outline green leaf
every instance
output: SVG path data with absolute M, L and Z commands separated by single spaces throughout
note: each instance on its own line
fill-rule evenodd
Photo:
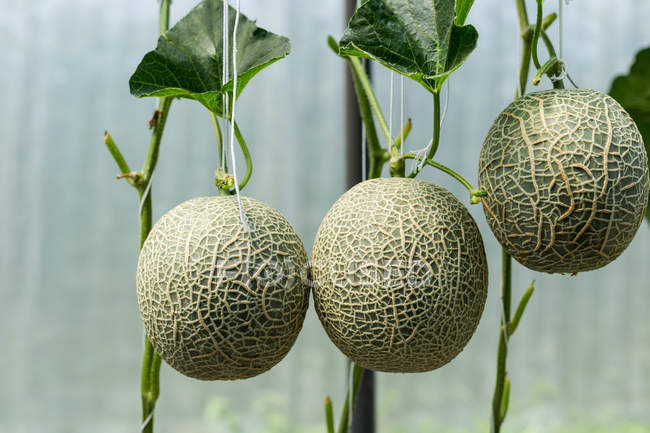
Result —
M 476 46 L 478 33 L 472 25 L 460 26 L 454 24 L 456 13 L 456 0 L 367 0 L 354 14 L 340 42 L 340 54 L 373 59 L 390 69 L 410 78 L 419 83 L 432 93 L 438 92 L 443 82 L 450 74 L 461 66 Z M 467 4 L 460 7 L 466 8 Z
M 637 53 L 635 61 L 630 70 L 629 75 L 617 76 L 614 80 L 609 94 L 623 106 L 633 119 L 637 125 L 645 143 L 647 153 L 650 155 L 650 48 L 645 48 Z M 650 223 L 650 204 L 645 216 Z
M 458 27 L 464 25 L 468 15 L 473 5 L 475 0 L 457 0 L 455 9 L 456 13 L 455 23 Z
M 159 38 L 156 49 L 145 55 L 129 82 L 131 94 L 137 97 L 179 97 L 197 100 L 217 116 L 222 116 L 222 96 L 227 91 L 231 96 L 233 92 L 232 72 L 226 84 L 222 86 L 223 56 L 223 2 L 219 0 L 204 0 L 184 17 L 164 35 Z M 289 39 L 274 34 L 256 26 L 254 22 L 241 14 L 237 32 L 237 93 L 238 97 L 248 82 L 260 71 L 278 60 L 287 56 L 291 49 Z M 232 31 L 234 27 L 236 11 L 230 6 L 229 15 L 230 52 L 232 53 Z

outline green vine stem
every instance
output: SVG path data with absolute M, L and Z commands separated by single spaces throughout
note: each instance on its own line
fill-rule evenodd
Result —
M 431 159 L 425 159 L 425 164 L 435 168 L 447 174 L 458 181 L 460 183 L 469 191 L 471 204 L 476 204 L 480 202 L 480 197 L 486 197 L 486 192 L 474 186 L 459 173 L 452 169 Z M 422 161 L 422 158 L 412 153 L 407 153 L 403 155 L 404 159 L 413 159 L 418 161 Z M 408 177 L 416 177 L 413 173 Z
M 440 91 L 433 92 L 434 119 L 433 120 L 433 139 L 432 144 L 427 155 L 427 160 L 432 160 L 437 152 L 439 145 L 440 140 L 441 118 L 441 110 Z
M 137 187 L 140 200 L 142 204 L 140 217 L 141 219 L 141 225 L 140 238 L 141 242 L 140 247 L 143 245 L 152 227 L 152 209 L 150 181 L 157 164 L 160 146 L 161 141 L 169 111 L 172 103 L 172 98 L 160 98 L 158 108 L 159 116 L 154 126 L 144 164 L 141 173 L 141 181 Z M 160 6 L 166 3 L 164 0 Z
M 252 173 L 253 167 L 251 155 L 246 142 L 239 128 L 237 123 L 235 121 L 234 128 L 236 137 L 245 160 L 246 166 L 246 171 L 244 177 L 239 184 L 239 190 L 241 191 L 247 185 Z
M 377 132 L 373 115 L 373 106 L 378 110 L 378 118 L 383 119 L 384 131 L 388 130 L 383 114 L 380 109 L 373 91 L 369 83 L 369 78 L 361 63 L 359 68 L 355 68 L 356 64 L 353 60 L 359 60 L 344 56 L 339 55 L 339 47 L 335 39 L 330 35 L 327 40 L 329 46 L 335 54 L 341 57 L 347 61 L 351 72 L 361 116 L 366 133 L 366 139 L 368 144 L 369 156 L 369 162 L 368 179 L 380 177 L 385 163 L 389 161 L 390 156 L 381 146 Z M 372 106 L 370 101 L 371 97 L 375 102 Z M 368 83 L 364 88 L 363 82 Z M 369 89 L 369 95 L 366 89 Z
M 497 371 L 495 388 L 492 403 L 492 433 L 499 433 L 501 426 L 505 419 L 506 413 L 502 411 L 502 407 L 507 408 L 507 404 L 504 404 L 505 392 L 507 351 L 508 351 L 506 329 L 510 319 L 511 294 L 512 284 L 511 280 L 512 276 L 512 257 L 502 248 L 502 283 L 501 292 L 502 314 L 500 322 L 499 340 L 497 356 Z
M 332 402 L 331 398 L 328 396 L 325 401 L 325 411 L 327 431 L 329 433 L 335 433 L 334 426 L 334 418 Z
M 520 8 L 518 8 L 518 16 L 522 39 L 522 52 L 524 55 L 521 60 L 519 75 L 518 91 L 517 96 L 521 96 L 518 92 L 526 88 L 530 68 L 532 44 L 535 27 L 529 25 L 525 4 Z M 553 13 L 546 16 L 542 22 L 542 29 L 544 32 L 557 18 L 557 14 Z M 542 34 L 546 35 L 545 32 Z
M 533 43 L 532 54 L 532 59 L 535 66 L 538 70 L 541 66 L 538 57 L 537 49 L 538 41 L 540 36 L 542 25 L 543 4 L 543 0 L 537 0 L 537 9 L 535 30 L 534 31 L 532 45 Z
M 222 133 L 215 113 L 210 113 L 215 134 L 217 138 L 217 143 L 219 158 L 219 168 L 215 177 L 216 184 L 219 189 L 219 195 L 227 196 L 235 193 L 230 190 L 232 187 L 232 182 L 227 182 L 227 178 L 229 181 L 233 177 L 227 173 L 227 164 L 224 157 L 224 145 Z M 246 171 L 244 177 L 239 184 L 240 192 L 247 184 L 251 177 L 253 169 L 252 158 L 246 142 L 237 123 L 235 121 L 235 135 L 245 160 L 246 166 Z
M 433 104 L 434 108 L 433 125 L 433 137 L 428 151 L 426 157 L 426 162 L 431 161 L 437 152 L 439 145 L 440 140 L 441 118 L 441 108 L 440 91 L 433 92 Z M 414 178 L 418 175 L 421 170 L 421 166 L 418 164 L 414 169 L 408 176 L 410 178 Z
M 381 146 L 379 140 L 375 125 L 373 116 L 369 101 L 361 86 L 359 77 L 353 69 L 352 72 L 354 85 L 362 120 L 366 133 L 366 139 L 368 144 L 369 156 L 368 179 L 377 178 L 381 176 L 384 164 L 388 161 L 388 157 Z
M 508 336 L 512 336 L 515 332 L 522 317 L 524 313 L 528 303 L 534 291 L 534 286 L 535 282 L 533 281 L 527 289 L 521 299 L 512 319 L 509 323 L 507 328 L 507 332 Z
M 392 142 L 392 139 L 389 128 L 375 94 L 373 90 L 368 77 L 362 64 L 360 59 L 355 57 L 346 57 L 350 63 L 353 70 L 354 74 L 359 81 L 359 84 L 368 101 L 371 108 L 377 119 L 388 144 L 389 146 Z
M 521 299 L 512 319 L 511 317 L 512 279 L 512 257 L 502 247 L 502 271 L 501 304 L 502 312 L 500 321 L 497 360 L 496 382 L 492 402 L 492 433 L 499 433 L 508 411 L 510 395 L 510 380 L 507 373 L 508 340 L 514 333 L 522 317 L 534 290 L 534 281 L 527 289 Z M 521 34 L 523 40 L 521 62 L 516 97 L 519 98 L 525 94 L 531 59 L 536 63 L 536 37 L 530 37 L 530 27 L 526 9 L 525 0 L 515 0 L 518 15 Z M 541 0 L 538 0 L 538 10 L 536 28 L 537 37 L 544 30 L 557 18 L 553 15 L 541 22 Z M 549 39 L 547 46 L 553 49 Z
M 219 158 L 219 168 L 227 172 L 227 162 L 224 156 L 224 147 L 223 136 L 219 122 L 217 117 L 214 113 L 210 111 L 210 115 L 217 142 L 217 150 Z
M 130 185 L 135 186 L 135 176 L 136 174 L 132 172 L 128 164 L 123 156 L 121 152 L 115 143 L 111 135 L 105 130 L 104 137 L 104 143 L 114 159 L 117 165 L 121 172 L 118 178 L 126 178 Z
M 217 117 L 214 113 L 210 111 L 210 115 L 217 142 L 217 150 L 219 162 L 219 167 L 215 174 L 215 185 L 218 187 L 218 196 L 227 196 L 231 195 L 230 190 L 234 184 L 232 176 L 227 173 L 227 162 L 225 157 L 223 136 L 219 122 Z
M 402 141 L 406 141 L 411 131 L 412 127 L 412 119 L 408 118 L 406 123 L 404 125 L 402 130 L 398 136 L 393 140 L 392 148 L 393 152 L 400 152 L 400 150 L 402 145 Z
M 351 367 L 353 370 L 351 391 L 352 389 L 352 396 L 350 399 L 350 389 L 347 390 L 344 403 L 342 409 L 341 416 L 337 433 L 348 433 L 349 421 L 349 414 L 351 413 L 350 402 L 354 405 L 356 404 L 358 393 L 363 375 L 364 369 L 360 366 L 352 362 Z
M 538 70 L 533 80 L 533 85 L 537 85 L 541 82 L 541 77 L 545 74 L 550 77 L 554 88 L 559 89 L 564 88 L 563 80 L 553 79 L 562 73 L 563 64 L 557 57 L 556 51 L 552 43 L 545 30 L 554 20 L 556 16 L 549 22 L 545 19 L 542 19 L 543 9 L 543 0 L 537 0 L 537 9 L 536 22 L 533 33 L 531 55 L 535 68 Z M 541 66 L 538 56 L 538 44 L 540 36 L 541 37 L 549 53 L 550 59 Z
M 128 164 L 113 139 L 107 131 L 104 135 L 104 141 L 121 172 L 120 178 L 124 178 L 137 190 L 140 203 L 140 247 L 141 249 L 152 227 L 152 196 L 150 183 L 157 164 L 162 137 L 172 102 L 172 98 L 160 98 L 156 112 L 151 122 L 152 132 L 144 164 L 140 172 L 131 172 Z M 160 369 L 162 360 L 159 355 L 155 352 L 149 338 L 145 337 L 140 380 L 143 425 L 141 429 L 142 433 L 153 433 L 153 411 L 160 392 Z M 169 27 L 169 19 L 171 0 L 161 0 L 159 12 L 159 35 L 164 35 Z
M 356 403 L 362 379 L 365 370 L 354 362 L 350 362 L 350 368 L 352 368 L 352 380 L 351 387 L 348 387 L 345 396 L 345 400 L 342 407 L 338 428 L 336 433 L 348 433 L 350 421 L 349 417 L 351 412 L 350 403 L 354 406 Z M 324 408 L 325 408 L 326 425 L 328 433 L 335 433 L 334 423 L 333 406 L 331 398 L 328 396 L 325 400 Z M 352 389 L 352 397 L 350 397 L 350 392 Z

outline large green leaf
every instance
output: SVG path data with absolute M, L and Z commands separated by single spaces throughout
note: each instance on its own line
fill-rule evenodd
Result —
M 635 61 L 630 70 L 629 75 L 619 76 L 614 79 L 610 92 L 610 95 L 620 103 L 627 111 L 634 120 L 637 125 L 645 143 L 647 153 L 650 157 L 650 48 L 645 48 L 637 53 Z M 650 205 L 645 217 L 650 221 Z
M 340 54 L 374 59 L 387 67 L 418 82 L 431 92 L 437 92 L 444 81 L 452 72 L 461 66 L 476 46 L 478 33 L 472 25 L 460 26 L 454 24 L 456 13 L 456 0 L 367 0 L 353 15 L 340 42 Z M 463 10 L 469 11 L 467 5 L 463 5 Z
M 224 92 L 233 93 L 232 72 L 226 84 L 222 86 L 223 56 L 223 0 L 204 0 L 184 17 L 164 35 L 159 38 L 156 49 L 146 54 L 130 79 L 131 94 L 137 97 L 179 97 L 193 99 L 198 101 L 218 116 L 222 113 L 222 97 Z M 261 70 L 278 60 L 287 56 L 291 47 L 288 39 L 269 32 L 256 26 L 254 22 L 241 15 L 237 33 L 237 97 L 251 79 Z M 229 31 L 231 36 L 234 27 L 235 9 L 229 7 Z M 232 53 L 232 37 L 230 51 Z
M 457 0 L 456 5 L 455 12 L 456 10 L 455 24 L 459 26 L 464 25 L 468 15 L 473 5 L 475 0 Z

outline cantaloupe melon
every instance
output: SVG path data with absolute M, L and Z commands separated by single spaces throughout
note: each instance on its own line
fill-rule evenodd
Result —
M 307 257 L 302 242 L 289 223 L 279 212 L 256 200 L 242 196 L 242 204 L 250 229 L 247 233 L 241 222 L 236 197 L 229 196 L 197 198 L 184 202 L 167 213 L 155 224 L 141 251 L 137 273 L 138 302 L 145 329 L 155 349 L 168 364 L 185 375 L 204 380 L 230 380 L 248 378 L 267 371 L 281 360 L 290 350 L 301 328 L 309 302 L 309 291 L 306 279 Z
M 447 363 L 462 351 L 475 331 L 485 305 L 488 281 L 488 269 L 481 235 L 468 210 L 449 192 L 440 186 L 414 179 L 398 178 L 373 179 L 359 184 L 343 195 L 328 212 L 318 231 L 312 254 L 313 294 L 317 313 L 330 339 L 347 356 L 364 368 L 387 372 L 423 372 L 435 369 Z
M 621 106 L 609 96 L 594 90 L 567 90 L 532 93 L 510 104 L 498 117 L 490 129 L 481 151 L 479 167 L 479 186 L 488 193 L 482 201 L 488 223 L 499 242 L 520 263 L 534 270 L 552 273 L 575 273 L 600 268 L 617 258 L 630 244 L 644 216 L 648 194 L 648 169 L 646 151 L 640 134 L 634 122 Z

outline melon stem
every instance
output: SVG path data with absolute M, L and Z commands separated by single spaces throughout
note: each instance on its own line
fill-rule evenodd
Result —
M 471 203 L 475 204 L 480 201 L 475 200 L 486 195 L 485 191 L 479 189 L 474 186 L 460 174 L 454 170 L 442 164 L 427 158 L 424 163 L 441 171 L 447 174 L 455 179 L 465 187 L 469 191 Z M 412 153 L 407 153 L 403 155 L 403 159 L 414 159 L 418 161 L 423 159 Z M 409 175 L 409 179 L 415 177 L 415 171 Z
M 440 91 L 438 90 L 433 93 L 434 119 L 433 117 L 433 139 L 432 144 L 427 155 L 427 159 L 431 160 L 437 152 L 439 145 L 440 140 L 441 118 L 441 110 Z
M 440 87 L 437 87 L 437 89 L 433 94 L 433 104 L 434 108 L 433 123 L 433 135 L 430 146 L 426 155 L 426 160 L 429 161 L 433 159 L 438 149 L 440 140 L 441 118 L 441 110 Z M 422 165 L 418 164 L 408 176 L 410 178 L 415 178 L 419 173 L 421 171 Z
M 224 156 L 224 151 L 223 136 L 219 122 L 216 115 L 211 111 L 209 111 L 211 119 L 217 142 L 217 149 L 219 160 L 219 168 L 225 172 L 228 170 L 227 166 L 227 162 Z

